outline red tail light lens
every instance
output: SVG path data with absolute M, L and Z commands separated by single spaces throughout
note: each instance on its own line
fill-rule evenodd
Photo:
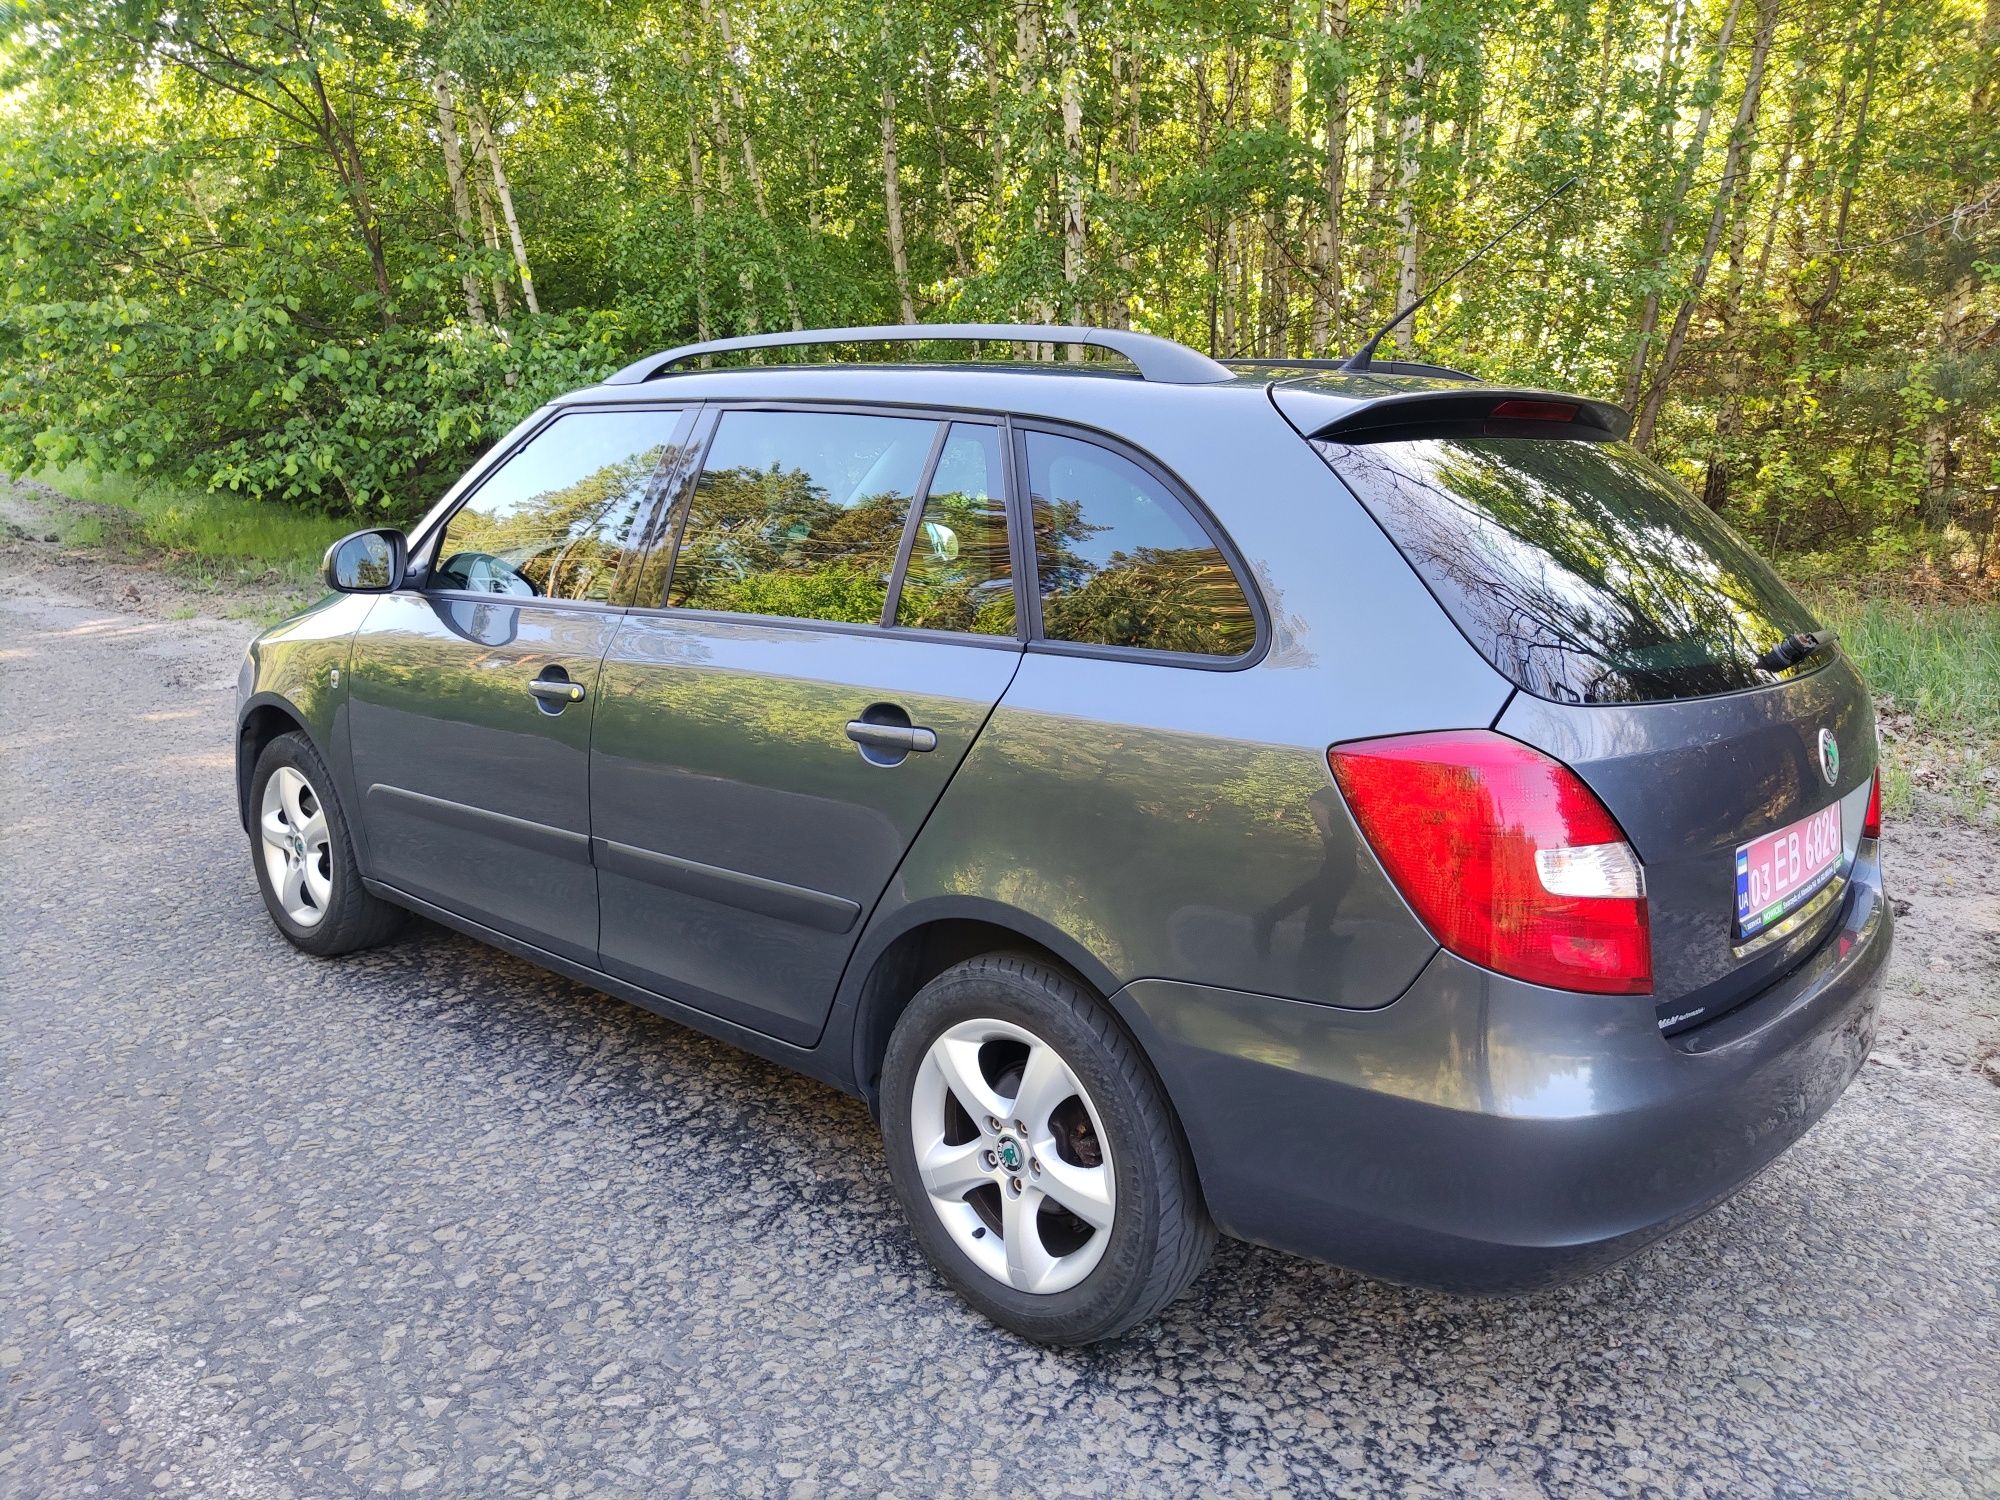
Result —
M 1649 923 L 1643 869 L 1612 815 L 1569 767 L 1490 730 L 1422 734 L 1335 746 L 1328 753 L 1330 767 L 1359 825 L 1392 881 L 1439 942 L 1464 959 L 1509 976 L 1557 988 L 1607 994 L 1644 994 L 1652 988 Z
M 1873 775 L 1861 831 L 1861 838 L 1880 839 L 1882 831 L 1881 781 L 1879 767 Z

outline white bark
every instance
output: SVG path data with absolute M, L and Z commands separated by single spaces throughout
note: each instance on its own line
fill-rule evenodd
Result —
M 468 318 L 475 325 L 485 325 L 486 317 L 477 275 L 468 260 L 473 247 L 472 230 L 473 210 L 466 177 L 456 110 L 447 80 L 441 72 L 433 77 L 432 86 L 437 109 L 441 150 L 445 161 L 449 190 L 453 205 L 455 232 L 463 255 L 469 257 L 461 273 L 461 282 Z
M 474 104 L 473 115 L 491 174 L 495 195 L 507 230 L 525 303 L 531 313 L 539 314 L 540 310 L 525 246 L 509 184 L 495 137 L 483 107 Z

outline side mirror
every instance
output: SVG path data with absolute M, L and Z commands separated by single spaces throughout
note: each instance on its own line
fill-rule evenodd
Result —
M 352 593 L 385 593 L 399 588 L 403 581 L 406 559 L 406 542 L 402 533 L 391 528 L 355 532 L 333 543 L 323 558 L 322 577 L 327 586 L 336 591 Z

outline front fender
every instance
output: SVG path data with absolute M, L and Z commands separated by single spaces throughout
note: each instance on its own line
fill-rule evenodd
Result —
M 253 642 L 246 660 L 247 680 L 239 683 L 235 745 L 239 817 L 249 826 L 249 790 L 257 755 L 275 734 L 297 729 L 305 734 L 334 777 L 335 793 L 344 808 L 358 808 L 347 751 L 347 679 L 354 633 L 374 602 L 370 595 L 332 595 L 299 615 L 272 628 Z M 365 841 L 359 818 L 348 819 L 357 854 L 366 869 Z

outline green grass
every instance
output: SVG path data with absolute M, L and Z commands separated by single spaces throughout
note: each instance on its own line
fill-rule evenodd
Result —
M 1924 602 L 1893 598 L 1865 598 L 1850 591 L 1814 592 L 1812 601 L 1824 624 L 1840 633 L 1841 644 L 1860 668 L 1882 712 L 1884 729 L 1884 796 L 1892 812 L 1938 799 L 1953 812 L 1976 820 L 1990 816 L 2000 798 L 2000 664 L 2000 605 L 1975 602 Z
M 64 468 L 34 476 L 65 495 L 126 511 L 136 539 L 172 555 L 176 571 L 199 582 L 217 584 L 230 578 L 277 581 L 296 589 L 314 587 L 318 564 L 327 546 L 356 525 L 353 521 L 326 517 L 224 492 L 199 493 L 119 475 L 91 477 L 78 468 Z M 68 523 L 64 539 L 78 545 L 101 545 L 106 530 L 101 516 L 80 515 Z
M 1860 667 L 1872 691 L 1896 714 L 1908 716 L 1925 733 L 2000 739 L 2000 605 L 1976 603 L 1921 603 L 1892 599 L 1864 599 L 1842 592 L 1814 599 L 1823 621 L 1839 633 L 1841 644 Z

